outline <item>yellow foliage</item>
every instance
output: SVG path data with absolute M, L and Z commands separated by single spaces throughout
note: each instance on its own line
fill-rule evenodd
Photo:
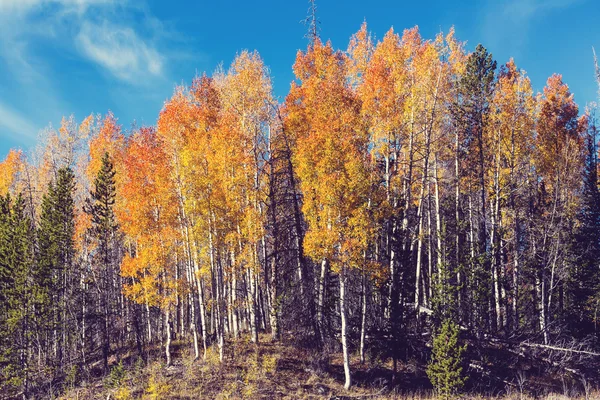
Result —
M 15 183 L 17 176 L 23 162 L 22 157 L 22 150 L 15 150 L 11 149 L 8 154 L 4 161 L 0 162 L 0 195 L 6 195 Z
M 121 386 L 115 391 L 114 395 L 116 400 L 129 400 L 133 399 L 133 396 L 131 390 L 126 386 Z
M 316 260 L 327 258 L 335 271 L 343 265 L 355 266 L 356 255 L 363 253 L 367 243 L 358 231 L 369 225 L 370 220 L 366 214 L 370 187 L 370 182 L 367 132 L 360 116 L 360 105 L 348 82 L 347 58 L 340 52 L 334 51 L 329 42 L 325 46 L 317 39 L 306 53 L 299 52 L 293 69 L 302 84 L 293 86 L 286 105 L 286 125 L 296 141 L 293 159 L 300 181 L 300 188 L 304 196 L 303 211 L 309 227 L 304 242 L 306 254 Z

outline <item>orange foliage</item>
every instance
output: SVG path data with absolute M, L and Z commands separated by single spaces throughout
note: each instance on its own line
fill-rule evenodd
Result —
M 119 175 L 118 168 L 119 164 L 118 160 L 124 144 L 124 137 L 121 131 L 121 127 L 118 123 L 112 112 L 108 112 L 100 126 L 97 134 L 91 138 L 89 145 L 89 163 L 87 166 L 86 173 L 89 180 L 93 182 L 97 175 L 101 167 L 101 162 L 102 158 L 107 151 L 117 170 L 117 180 Z M 80 127 L 80 132 L 90 132 L 93 117 L 89 116 L 83 122 Z
M 0 162 L 0 195 L 5 196 L 14 185 L 16 181 L 17 175 L 23 163 L 23 156 L 21 150 L 15 150 L 11 149 L 7 155 L 4 161 Z
M 173 300 L 173 288 L 175 284 L 173 279 L 174 249 L 178 236 L 173 227 L 177 219 L 177 204 L 167 156 L 164 145 L 153 128 L 142 128 L 127 140 L 126 151 L 122 161 L 124 175 L 120 195 L 123 201 L 115 205 L 115 212 L 123 230 L 135 246 L 135 256 L 130 255 L 122 261 L 122 274 L 130 283 L 125 284 L 124 292 L 135 301 L 146 302 L 152 305 L 168 306 Z
M 360 105 L 346 79 L 348 73 L 346 59 L 342 53 L 334 51 L 330 43 L 324 45 L 317 39 L 307 52 L 299 52 L 293 68 L 301 84 L 294 84 L 286 101 L 286 128 L 295 136 L 296 148 L 293 157 L 300 183 L 300 188 L 304 196 L 303 211 L 309 226 L 304 243 L 307 254 L 316 260 L 328 258 L 335 270 L 344 266 L 356 266 L 361 263 L 370 233 L 370 224 L 367 207 L 370 188 L 369 174 L 368 137 L 360 116 Z

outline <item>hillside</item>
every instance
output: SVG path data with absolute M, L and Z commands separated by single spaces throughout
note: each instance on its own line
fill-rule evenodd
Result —
M 111 359 L 111 373 L 103 378 L 99 362 L 86 380 L 79 374 L 63 398 L 70 399 L 249 399 L 434 399 L 433 390 L 425 372 L 428 348 L 414 349 L 414 355 L 421 354 L 420 358 L 412 358 L 400 364 L 396 378 L 392 378 L 391 364 L 369 359 L 362 365 L 356 356 L 351 363 L 355 385 L 350 391 L 344 389 L 343 361 L 340 353 L 316 352 L 310 349 L 303 349 L 288 339 L 280 343 L 271 342 L 267 335 L 261 335 L 258 346 L 242 339 L 227 345 L 226 362 L 221 363 L 214 349 L 209 350 L 205 360 L 194 360 L 190 343 L 176 342 L 173 349 L 173 364 L 166 366 L 162 355 L 156 347 L 146 354 L 149 360 L 147 365 L 135 354 L 124 351 L 118 358 Z M 593 390 L 600 374 L 597 368 L 599 356 L 595 356 L 596 365 L 592 365 L 593 357 L 573 358 L 557 357 L 558 353 L 532 353 L 524 349 L 518 354 L 502 344 L 497 343 L 469 352 L 469 358 L 473 358 L 468 369 L 467 395 L 460 398 L 469 399 L 599 399 L 600 392 Z M 587 381 L 581 378 L 582 372 L 587 376 Z

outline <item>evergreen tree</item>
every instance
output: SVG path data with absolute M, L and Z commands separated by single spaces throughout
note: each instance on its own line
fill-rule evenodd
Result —
M 31 222 L 25 214 L 24 200 L 19 195 L 14 203 L 8 194 L 5 198 L 0 195 L 0 349 L 0 390 L 9 393 L 20 388 L 27 396 L 29 375 L 28 354 L 33 325 L 32 316 L 32 255 L 33 246 Z
M 67 291 L 73 289 L 70 283 L 75 252 L 74 243 L 75 226 L 74 221 L 74 204 L 73 193 L 75 189 L 75 176 L 70 168 L 62 168 L 57 172 L 56 182 L 51 182 L 42 200 L 42 208 L 37 236 L 38 240 L 37 267 L 36 275 L 39 283 L 40 290 L 38 294 L 40 321 L 48 321 L 44 326 L 48 333 L 47 343 L 52 345 L 52 356 L 60 371 L 64 364 L 64 352 L 68 344 L 69 338 L 73 333 L 69 326 L 67 319 L 68 311 L 72 311 L 69 301 L 72 297 Z
M 595 306 L 594 296 L 600 285 L 600 193 L 598 185 L 598 171 L 596 127 L 592 123 L 588 129 L 587 142 L 587 152 L 583 184 L 583 191 L 580 209 L 578 214 L 579 226 L 572 238 L 573 242 L 572 246 L 573 262 L 569 284 L 570 294 L 570 302 L 567 316 L 569 329 L 574 334 L 581 337 L 593 332 L 593 323 Z
M 114 299 L 113 293 L 117 293 L 120 289 L 120 282 L 115 286 L 118 275 L 115 270 L 114 263 L 118 256 L 116 242 L 117 226 L 114 209 L 116 195 L 115 170 L 107 152 L 103 155 L 101 167 L 94 182 L 94 189 L 90 194 L 90 198 L 86 199 L 84 211 L 90 215 L 92 220 L 92 227 L 89 233 L 97 245 L 93 263 L 98 273 L 93 275 L 99 298 L 102 317 L 100 322 L 103 335 L 103 359 L 105 372 L 108 372 L 108 356 L 110 352 L 110 337 L 113 309 L 112 299 Z
M 0 196 L 0 349 L 0 383 L 0 390 L 9 393 L 20 386 L 20 381 L 18 373 L 18 359 L 12 342 L 13 336 L 13 326 L 11 315 L 13 311 L 12 305 L 14 294 L 13 288 L 15 283 L 14 274 L 14 266 L 11 259 L 12 254 L 11 248 L 12 237 L 10 229 L 11 219 L 10 195 L 4 197 Z
M 434 278 L 434 282 L 432 302 L 433 319 L 433 323 L 437 325 L 438 324 L 445 320 L 457 320 L 459 314 L 457 308 L 457 303 L 456 301 L 458 288 L 453 281 L 453 275 L 449 269 L 447 264 L 442 264 L 438 266 L 438 271 Z
M 427 368 L 427 374 L 434 387 L 444 399 L 450 398 L 461 390 L 467 380 L 463 373 L 463 354 L 466 349 L 466 345 L 461 345 L 459 337 L 459 326 L 450 319 L 446 319 L 442 324 L 440 329 L 433 339 L 433 351 L 432 358 Z
M 455 249 L 458 264 L 453 267 L 462 274 L 464 270 L 468 285 L 478 289 L 470 293 L 472 299 L 462 296 L 465 302 L 459 305 L 467 318 L 474 318 L 470 323 L 474 324 L 479 335 L 489 326 L 490 317 L 488 307 L 492 293 L 489 247 L 490 247 L 487 223 L 487 188 L 486 181 L 487 153 L 485 136 L 487 121 L 495 83 L 496 61 L 480 43 L 467 60 L 464 73 L 460 77 L 457 83 L 457 96 L 451 110 L 457 130 L 456 139 L 457 159 L 462 159 L 457 170 L 456 185 L 461 185 L 465 179 L 469 188 L 456 201 L 457 207 L 464 202 L 468 205 L 468 210 L 457 210 L 455 226 L 458 243 L 463 243 L 468 235 L 470 241 L 470 253 L 464 244 Z M 470 235 L 466 234 L 465 227 L 468 215 Z

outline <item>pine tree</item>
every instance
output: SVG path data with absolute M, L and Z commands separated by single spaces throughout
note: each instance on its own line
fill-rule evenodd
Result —
M 457 131 L 457 155 L 461 160 L 459 169 L 457 166 L 456 186 L 467 182 L 469 190 L 464 194 L 464 199 L 468 206 L 468 211 L 462 214 L 470 216 L 469 227 L 470 232 L 469 236 L 460 227 L 462 222 L 456 214 L 456 235 L 460 237 L 464 235 L 470 237 L 470 255 L 457 254 L 457 258 L 461 265 L 455 265 L 459 270 L 470 264 L 466 277 L 469 282 L 468 286 L 479 288 L 472 293 L 473 298 L 458 306 L 465 307 L 465 317 L 471 315 L 478 334 L 485 330 L 489 321 L 488 305 L 492 293 L 491 282 L 489 248 L 489 236 L 487 230 L 487 189 L 486 182 L 487 152 L 485 134 L 489 111 L 495 84 L 494 73 L 496 69 L 496 61 L 480 43 L 467 60 L 464 73 L 460 76 L 457 86 L 457 99 L 451 108 Z M 460 252 L 467 249 L 456 249 Z M 461 202 L 457 199 L 457 205 Z
M 52 347 L 54 360 L 60 369 L 65 365 L 64 353 L 71 337 L 74 333 L 68 324 L 67 317 L 70 305 L 69 301 L 72 296 L 67 292 L 71 289 L 70 282 L 75 252 L 74 244 L 75 222 L 74 224 L 75 208 L 73 195 L 75 188 L 75 177 L 73 171 L 67 167 L 58 170 L 55 182 L 50 182 L 48 189 L 42 200 L 42 210 L 37 234 L 38 240 L 37 265 L 36 276 L 40 288 L 36 298 L 39 305 L 37 311 L 40 315 L 40 322 L 47 332 L 47 345 Z
M 591 333 L 592 328 L 591 324 L 594 317 L 594 295 L 600 284 L 599 262 L 600 258 L 600 191 L 598 185 L 598 171 L 596 127 L 592 124 L 588 129 L 587 142 L 587 152 L 584 175 L 583 190 L 580 209 L 578 214 L 579 226 L 573 237 L 572 251 L 573 259 L 569 285 L 570 293 L 570 303 L 568 312 L 569 326 L 572 333 L 581 336 Z
M 24 212 L 25 208 L 23 198 L 19 195 L 14 203 L 8 194 L 5 198 L 0 195 L 0 348 L 4 349 L 0 353 L 0 391 L 9 393 L 20 388 L 27 397 L 29 376 L 28 353 L 30 346 L 30 338 L 32 331 L 32 288 L 31 275 L 33 242 L 32 237 L 31 222 Z
M 466 344 L 461 346 L 459 335 L 459 326 L 450 319 L 446 319 L 442 324 L 438 332 L 433 339 L 433 351 L 432 358 L 427 368 L 427 374 L 434 387 L 444 399 L 448 399 L 460 392 L 467 378 L 463 376 L 463 354 L 466 349 Z
M 12 240 L 11 229 L 11 200 L 9 194 L 5 197 L 0 196 L 0 349 L 1 347 L 0 358 L 0 390 L 9 393 L 19 387 L 21 383 L 18 373 L 18 358 L 13 343 L 13 332 L 14 328 L 11 319 L 13 311 L 12 307 L 13 303 L 15 279 L 14 276 L 14 266 L 11 259 L 12 254 L 11 244 Z
M 114 208 L 116 196 L 115 173 L 113 164 L 110 159 L 108 152 L 105 152 L 102 158 L 100 169 L 94 183 L 94 189 L 90 194 L 90 198 L 86 199 L 84 211 L 92 217 L 92 226 L 89 233 L 97 244 L 94 262 L 97 273 L 93 275 L 100 302 L 101 313 L 102 347 L 104 370 L 108 373 L 108 356 L 110 352 L 110 336 L 113 310 L 112 295 L 114 291 L 113 284 L 116 277 L 114 267 L 114 260 L 118 256 L 115 244 L 117 229 L 117 224 L 114 212 Z

